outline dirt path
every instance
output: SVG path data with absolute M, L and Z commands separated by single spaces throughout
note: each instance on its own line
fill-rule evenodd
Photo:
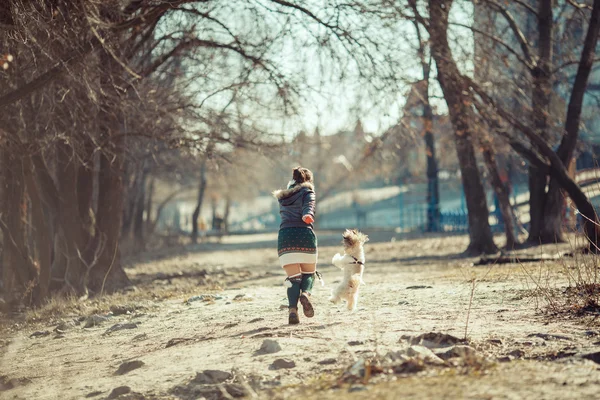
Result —
M 472 260 L 451 257 L 466 246 L 464 237 L 391 241 L 384 234 L 374 235 L 367 248 L 367 267 L 357 313 L 327 303 L 329 291 L 342 274 L 328 262 L 339 249 L 336 236 L 322 235 L 319 257 L 326 287 L 317 286 L 313 297 L 317 314 L 313 319 L 301 318 L 301 326 L 288 327 L 285 292 L 272 245 L 275 235 L 232 238 L 222 244 L 204 245 L 204 252 L 191 251 L 157 261 L 138 262 L 128 272 L 149 299 L 153 290 L 169 288 L 186 293 L 200 283 L 191 302 L 187 294 L 168 299 L 137 300 L 141 296 L 121 297 L 122 305 L 131 311 L 124 315 L 111 315 L 92 326 L 88 315 L 65 317 L 59 333 L 54 331 L 56 324 L 29 326 L 0 341 L 0 399 L 105 399 L 115 388 L 125 386 L 121 399 L 166 399 L 227 398 L 245 394 L 258 397 L 287 398 L 302 392 L 308 398 L 373 398 L 397 398 L 400 392 L 404 398 L 597 398 L 600 376 L 597 364 L 580 356 L 598 351 L 599 330 L 581 324 L 581 320 L 547 319 L 536 310 L 539 298 L 532 296 L 532 276 L 550 276 L 552 282 L 561 281 L 560 265 L 535 264 L 487 267 L 471 267 Z M 419 361 L 419 374 L 387 370 L 373 377 L 367 385 L 355 384 L 365 372 L 343 373 L 364 360 L 384 360 L 387 353 L 407 350 L 410 338 L 427 332 L 440 332 L 463 338 L 466 331 L 476 359 L 447 361 L 441 366 L 429 361 Z M 264 355 L 259 350 L 265 339 L 275 340 L 282 350 Z M 276 369 L 293 360 L 294 367 Z M 133 369 L 122 374 L 114 374 L 120 369 Z M 209 384 L 212 378 L 223 385 Z M 202 374 L 207 369 L 221 372 Z M 36 330 L 39 336 L 29 337 Z

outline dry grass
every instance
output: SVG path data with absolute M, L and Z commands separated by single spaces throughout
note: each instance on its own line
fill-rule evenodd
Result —
M 373 398 L 382 399 L 395 399 L 400 398 L 399 393 L 407 394 L 404 390 L 418 382 L 428 381 L 435 382 L 442 389 L 451 382 L 481 378 L 493 371 L 498 364 L 478 357 L 460 359 L 456 364 L 449 363 L 444 366 L 428 364 L 418 360 L 403 363 L 412 365 L 409 367 L 386 365 L 382 367 L 377 359 L 370 360 L 370 365 L 377 367 L 361 379 L 345 379 L 346 373 L 350 367 L 321 374 L 300 385 L 294 385 L 278 388 L 261 393 L 261 398 L 276 399 L 286 399 L 294 397 L 299 397 L 309 400 L 334 399 L 341 398 L 369 399 Z M 445 392 L 441 389 L 439 397 L 445 397 Z M 414 391 L 413 395 L 418 395 L 418 391 Z
M 567 244 L 570 249 L 570 254 L 555 262 L 541 262 L 534 269 L 525 265 L 521 265 L 521 270 L 525 275 L 539 304 L 539 308 L 551 315 L 568 314 L 579 316 L 600 315 L 600 276 L 598 272 L 600 257 L 596 255 L 587 253 L 581 250 L 587 241 L 582 235 L 569 235 Z M 541 246 L 539 251 L 543 252 L 545 248 Z

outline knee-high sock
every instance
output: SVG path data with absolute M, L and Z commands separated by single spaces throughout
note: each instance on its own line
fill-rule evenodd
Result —
M 314 282 L 314 274 L 303 274 L 302 277 L 301 288 L 302 292 L 306 292 L 306 293 L 310 294 L 312 290 Z
M 297 308 L 297 305 L 301 291 L 302 276 L 297 276 L 288 278 L 292 286 L 287 288 L 287 293 L 289 304 L 289 308 Z

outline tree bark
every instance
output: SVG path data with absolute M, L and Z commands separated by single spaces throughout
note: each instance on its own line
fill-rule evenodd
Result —
M 56 145 L 57 163 L 58 190 L 60 194 L 60 222 L 62 246 L 65 252 L 66 264 L 64 275 L 64 279 L 79 296 L 87 291 L 83 279 L 86 268 L 84 258 L 86 251 L 88 236 L 83 227 L 83 223 L 80 217 L 78 189 L 78 172 L 80 167 L 73 148 L 65 142 L 61 141 Z
M 492 185 L 500 205 L 500 211 L 503 219 L 506 239 L 506 249 L 513 249 L 518 242 L 517 238 L 515 236 L 515 227 L 508 189 L 501 179 L 495 157 L 495 153 L 491 145 L 483 144 L 483 157 L 490 175 Z
M 229 217 L 231 209 L 231 196 L 228 194 L 226 197 L 225 208 L 223 218 L 223 232 L 226 236 L 227 235 L 229 231 Z
M 133 234 L 135 249 L 136 251 L 140 250 L 143 246 L 144 240 L 144 210 L 146 203 L 147 170 L 146 172 L 145 168 L 142 172 L 142 176 L 140 180 L 139 187 L 139 192 L 137 196 L 135 210 L 133 218 Z
M 206 177 L 206 165 L 207 161 L 205 156 L 202 162 L 200 170 L 200 176 L 198 192 L 197 204 L 192 216 L 192 230 L 191 239 L 193 243 L 197 243 L 198 233 L 198 220 L 200 213 L 204 197 L 207 182 Z
M 84 134 L 82 138 L 84 151 L 81 157 L 84 162 L 79 164 L 79 167 L 77 173 L 77 191 L 79 215 L 80 219 L 84 225 L 84 229 L 90 237 L 93 235 L 92 223 L 93 215 L 93 205 L 94 173 L 94 145 L 89 136 Z
M 423 116 L 425 127 L 425 133 L 424 137 L 425 141 L 427 162 L 427 179 L 428 183 L 427 196 L 426 200 L 428 205 L 426 230 L 429 232 L 435 232 L 439 231 L 440 225 L 440 206 L 438 168 L 435 146 L 435 140 L 432 129 L 433 125 L 433 112 L 429 101 L 429 97 L 427 93 L 423 106 Z
M 554 23 L 553 19 L 552 0 L 538 0 L 537 24 L 539 36 L 538 43 L 538 57 L 537 66 L 532 69 L 533 86 L 532 95 L 532 115 L 534 127 L 538 135 L 547 142 L 550 138 L 550 111 L 549 107 L 552 99 L 552 89 L 553 33 Z M 547 201 L 546 188 L 548 181 L 548 173 L 532 165 L 529 169 L 530 215 L 530 225 L 528 242 L 539 244 L 550 243 L 563 240 L 561 221 L 561 209 L 557 209 L 556 205 L 549 204 L 546 213 L 546 205 Z
M 447 38 L 448 14 L 452 4 L 453 0 L 429 0 L 430 21 L 429 30 L 433 57 L 436 62 L 438 73 L 438 79 L 448 106 L 450 116 L 455 132 L 455 140 L 468 212 L 470 244 L 465 252 L 469 254 L 491 254 L 497 252 L 497 248 L 493 241 L 493 237 L 489 223 L 489 212 L 486 202 L 486 197 L 478 168 L 473 145 L 473 131 L 471 126 L 473 120 L 469 106 L 471 102 L 467 94 L 467 87 L 452 56 Z
M 154 195 L 154 188 L 155 180 L 154 176 L 151 176 L 148 186 L 147 193 L 148 193 L 146 202 L 145 211 L 145 226 L 144 230 L 147 235 L 150 231 L 149 228 L 152 222 L 152 215 Z
M 38 273 L 29 254 L 26 242 L 26 225 L 25 227 L 27 204 L 25 194 L 25 186 L 22 160 L 13 145 L 5 144 L 2 160 L 2 167 L 4 180 L 3 195 L 4 199 L 2 213 L 0 220 L 0 228 L 3 233 L 3 280 L 5 287 L 5 300 L 9 303 L 24 300 L 28 303 L 39 304 L 39 295 L 37 286 L 38 280 Z
M 433 133 L 433 111 L 430 103 L 429 92 L 429 85 L 431 70 L 431 58 L 427 60 L 425 54 L 425 43 L 422 37 L 419 21 L 413 20 L 419 43 L 418 56 L 421 63 L 423 78 L 423 87 L 420 94 L 421 96 L 425 146 L 427 165 L 427 169 L 426 173 L 428 182 L 426 199 L 427 203 L 427 211 L 426 232 L 439 232 L 440 224 L 439 189 L 438 168 L 435 145 L 435 139 Z M 418 11 L 416 0 L 412 0 L 408 2 L 416 15 Z
M 99 156 L 98 191 L 95 240 L 93 246 L 97 255 L 96 265 L 91 265 L 86 278 L 89 287 L 92 291 L 101 295 L 106 292 L 112 292 L 132 285 L 121 265 L 120 239 L 122 231 L 124 198 L 125 138 L 122 132 L 125 128 L 123 122 L 124 118 L 122 108 L 123 92 L 116 87 L 127 87 L 127 82 L 120 76 L 123 72 L 112 54 L 105 51 L 100 56 L 100 64 L 104 66 L 104 73 L 100 79 L 103 95 L 98 116 L 100 141 L 105 144 Z M 101 11 L 109 20 L 119 18 L 114 14 L 114 10 L 107 6 Z M 117 38 L 106 36 L 107 41 Z
M 53 222 L 55 218 L 52 211 L 48 205 L 43 202 L 38 185 L 33 172 L 31 162 L 29 159 L 23 162 L 27 163 L 25 170 L 25 179 L 27 191 L 31 202 L 33 234 L 33 239 L 36 252 L 36 260 L 39 267 L 39 292 L 38 305 L 48 297 L 50 284 L 52 262 L 53 250 L 54 226 Z
M 121 231 L 123 199 L 123 181 L 122 177 L 123 167 L 123 153 L 122 138 L 118 139 L 113 139 L 111 149 L 114 154 L 106 154 L 107 149 L 101 154 L 100 159 L 98 204 L 96 228 L 96 247 L 100 245 L 102 250 L 99 255 L 97 263 L 91 270 L 89 276 L 89 288 L 97 293 L 111 292 L 127 286 L 131 284 L 124 271 L 121 264 L 119 242 Z

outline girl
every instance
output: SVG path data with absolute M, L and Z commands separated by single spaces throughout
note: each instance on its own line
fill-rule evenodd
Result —
M 302 306 L 304 315 L 309 318 L 314 316 L 314 310 L 310 301 L 310 297 L 316 271 L 317 255 L 317 238 L 313 230 L 313 226 L 315 215 L 315 195 L 312 172 L 306 168 L 296 167 L 293 171 L 293 180 L 289 182 L 287 189 L 273 192 L 274 197 L 278 199 L 280 209 L 281 223 L 278 238 L 278 253 L 281 266 L 286 272 L 287 295 L 289 302 L 289 324 L 299 324 L 298 307 L 298 300 Z

